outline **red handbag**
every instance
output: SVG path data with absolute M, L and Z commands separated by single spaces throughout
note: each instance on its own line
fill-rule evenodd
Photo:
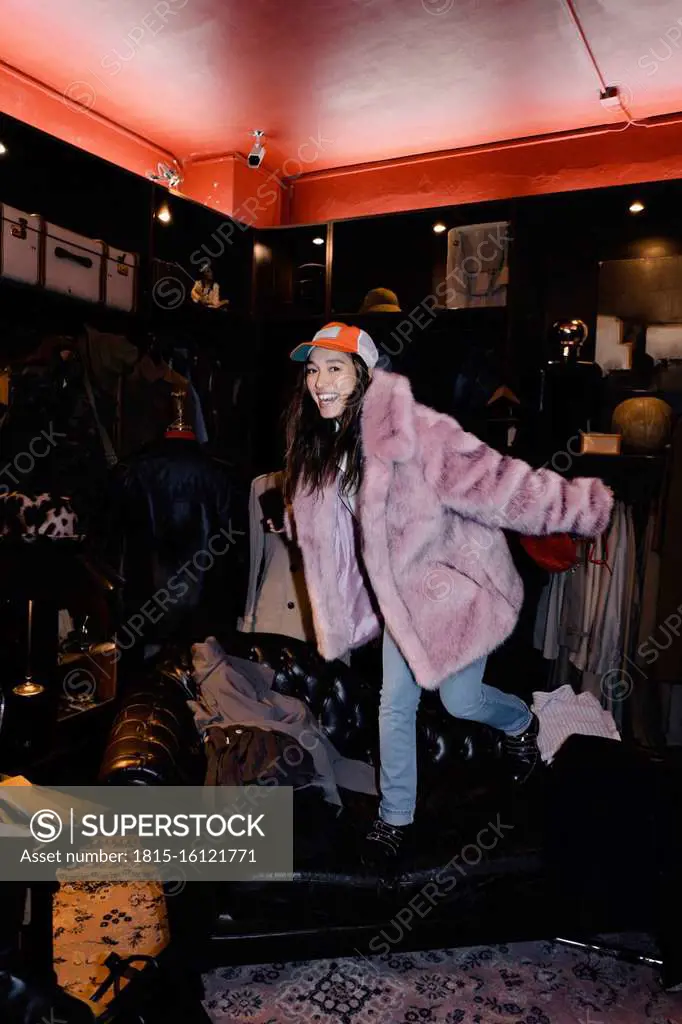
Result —
M 527 554 L 542 568 L 551 573 L 558 573 L 567 571 L 577 565 L 579 560 L 578 544 L 570 534 L 558 533 L 545 536 L 521 536 L 520 542 Z

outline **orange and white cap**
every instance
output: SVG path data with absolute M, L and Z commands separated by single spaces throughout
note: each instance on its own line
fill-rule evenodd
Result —
M 290 354 L 290 358 L 295 361 L 306 362 L 313 348 L 321 348 L 359 355 L 369 369 L 374 368 L 379 360 L 379 353 L 371 337 L 363 330 L 358 327 L 335 322 L 326 325 L 317 332 L 311 341 L 299 344 Z

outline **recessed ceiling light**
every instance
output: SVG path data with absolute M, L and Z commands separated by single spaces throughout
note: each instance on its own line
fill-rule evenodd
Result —
M 172 218 L 171 213 L 168 206 L 163 206 L 158 210 L 157 215 L 157 219 L 163 223 L 170 223 Z
M 639 201 L 635 201 L 629 206 L 629 211 L 634 214 L 642 212 L 645 208 L 643 203 Z
M 316 245 L 323 245 L 325 244 L 325 240 L 324 238 L 320 236 L 315 236 L 317 237 L 313 238 L 312 243 Z
M 438 222 L 433 225 L 433 231 L 438 234 L 445 232 L 447 228 L 445 224 L 441 222 Z
M 7 153 L 7 149 L 5 145 L 1 142 L 0 143 L 0 155 L 3 155 Z

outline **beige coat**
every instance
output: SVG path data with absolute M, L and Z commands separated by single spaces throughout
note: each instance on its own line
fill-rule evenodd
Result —
M 238 623 L 238 629 L 243 632 L 269 632 L 314 642 L 312 615 L 305 583 L 300 552 L 284 535 L 266 532 L 263 526 L 259 496 L 273 487 L 282 488 L 282 472 L 265 474 L 254 479 L 251 486 L 249 508 L 250 560 L 248 589 L 244 616 Z

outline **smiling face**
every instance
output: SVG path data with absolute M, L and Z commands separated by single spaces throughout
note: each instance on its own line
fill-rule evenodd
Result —
M 326 419 L 334 419 L 339 417 L 345 408 L 348 399 L 354 390 L 358 377 L 357 370 L 350 354 L 315 347 L 312 350 L 306 364 L 305 374 L 308 390 L 322 417 Z

